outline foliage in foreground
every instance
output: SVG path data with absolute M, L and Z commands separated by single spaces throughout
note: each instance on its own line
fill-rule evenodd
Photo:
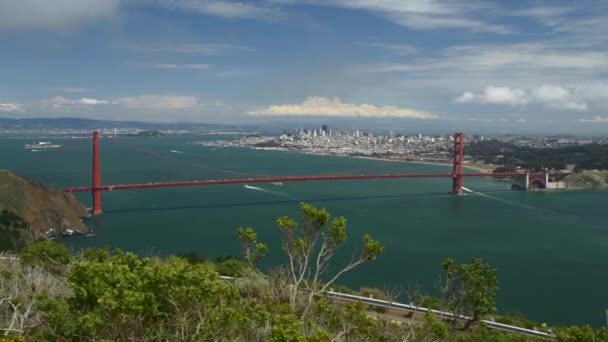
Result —
M 530 337 L 508 334 L 491 330 L 476 322 L 494 310 L 494 300 L 497 287 L 495 270 L 476 258 L 467 264 L 457 264 L 451 260 L 444 262 L 446 297 L 435 304 L 445 309 L 458 303 L 460 312 L 475 318 L 458 329 L 428 313 L 422 320 L 414 321 L 406 317 L 373 313 L 364 304 L 336 302 L 322 295 L 310 296 L 311 292 L 329 284 L 327 280 L 312 284 L 315 266 L 310 273 L 304 273 L 300 291 L 292 292 L 298 273 L 281 269 L 266 274 L 233 258 L 217 259 L 212 264 L 199 256 L 190 253 L 166 259 L 139 257 L 131 253 L 101 249 L 88 249 L 75 256 L 70 255 L 64 246 L 50 242 L 33 244 L 22 252 L 20 261 L 14 260 L 4 263 L 0 269 L 0 337 L 0 341 L 86 341 L 109 340 L 158 341 L 473 341 L 533 341 Z M 297 266 L 313 253 L 335 248 L 346 239 L 345 221 L 342 217 L 331 221 L 325 210 L 303 205 L 303 235 L 297 234 L 295 221 L 285 218 L 279 219 L 278 224 L 286 239 L 283 246 L 285 253 L 295 253 L 288 267 Z M 570 327 L 555 331 L 557 341 L 608 341 L 608 329 L 594 330 L 588 327 Z M 238 235 L 248 234 L 249 252 L 247 261 L 255 266 L 257 251 L 264 251 L 252 230 L 242 230 Z M 381 252 L 381 246 L 368 237 L 364 240 L 360 255 L 367 261 Z M 381 297 L 382 293 L 375 289 L 362 288 L 360 293 Z M 221 280 L 217 271 L 239 276 L 232 281 Z M 321 242 L 317 250 L 315 241 Z
M 284 253 L 288 259 L 288 264 L 284 269 L 284 286 L 289 289 L 289 302 L 292 309 L 300 312 L 300 318 L 304 320 L 309 313 L 315 298 L 326 291 L 340 276 L 364 263 L 374 260 L 384 253 L 384 249 L 380 243 L 374 240 L 368 235 L 363 235 L 361 250 L 345 265 L 340 268 L 336 273 L 329 275 L 327 271 L 330 263 L 339 247 L 348 239 L 346 218 L 338 217 L 332 220 L 326 209 L 320 209 L 306 203 L 302 203 L 299 208 L 302 219 L 301 225 L 290 217 L 284 216 L 277 219 L 276 224 L 283 236 L 282 247 Z M 245 258 L 254 269 L 260 259 L 266 254 L 268 247 L 257 241 L 257 235 L 252 228 L 239 228 L 237 234 L 241 242 Z M 302 306 L 302 310 L 297 309 Z

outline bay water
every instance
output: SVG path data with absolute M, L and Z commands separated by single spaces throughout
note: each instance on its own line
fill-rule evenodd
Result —
M 448 256 L 459 262 L 467 262 L 473 257 L 481 257 L 497 269 L 500 284 L 498 306 L 500 313 L 521 313 L 532 320 L 554 324 L 590 324 L 596 326 L 605 325 L 608 302 L 608 192 L 563 190 L 522 192 L 510 190 L 508 181 L 466 178 L 464 186 L 476 192 L 463 196 L 449 195 L 451 179 L 416 179 L 233 185 L 108 192 L 103 193 L 103 214 L 88 221 L 96 235 L 72 237 L 62 240 L 71 248 L 102 247 L 119 248 L 147 255 L 168 255 L 182 252 L 195 251 L 209 258 L 242 255 L 235 231 L 237 227 L 251 227 L 257 230 L 259 240 L 268 244 L 271 251 L 261 266 L 268 268 L 275 267 L 285 261 L 280 251 L 280 234 L 273 221 L 282 214 L 297 217 L 299 203 L 308 202 L 328 209 L 332 215 L 347 217 L 349 239 L 334 261 L 334 268 L 348 261 L 359 244 L 363 234 L 370 234 L 385 246 L 385 255 L 345 275 L 339 282 L 356 289 L 362 286 L 384 288 L 418 283 L 429 294 L 437 294 L 435 283 L 441 272 L 441 264 Z M 392 162 L 232 147 L 206 147 L 194 143 L 204 140 L 235 137 L 182 135 L 153 138 L 120 138 L 121 143 L 110 139 L 101 139 L 102 184 L 141 183 L 201 179 L 246 178 L 243 174 L 268 175 L 299 175 L 397 173 L 449 173 L 452 169 L 447 166 Z M 64 148 L 55 151 L 33 152 L 24 149 L 23 145 L 45 137 L 22 135 L 2 135 L 0 139 L 0 168 L 9 169 L 29 178 L 59 187 L 89 185 L 91 181 L 91 140 L 51 137 L 54 143 L 64 144 Z M 90 194 L 77 194 L 78 198 L 89 208 L 91 201 Z

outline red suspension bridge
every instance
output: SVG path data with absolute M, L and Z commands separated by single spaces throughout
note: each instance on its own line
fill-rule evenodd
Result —
M 101 171 L 99 151 L 99 134 L 96 130 L 93 134 L 92 182 L 91 186 L 69 187 L 64 189 L 67 193 L 86 192 L 92 192 L 92 214 L 97 215 L 102 213 L 101 193 L 105 191 L 136 190 L 181 187 L 239 184 L 300 182 L 317 181 L 361 180 L 382 179 L 438 178 L 447 178 L 452 179 L 451 193 L 458 195 L 463 194 L 463 180 L 467 177 L 526 177 L 527 183 L 531 177 L 543 182 L 549 174 L 500 173 L 491 174 L 485 173 L 467 173 L 463 172 L 464 142 L 464 135 L 460 132 L 454 133 L 453 154 L 453 168 L 451 173 L 432 173 L 379 174 L 345 175 L 276 176 L 269 176 L 229 179 L 201 180 L 194 180 L 170 182 L 156 182 L 133 184 L 101 185 Z M 247 175 L 246 173 L 236 172 L 230 172 L 236 174 Z

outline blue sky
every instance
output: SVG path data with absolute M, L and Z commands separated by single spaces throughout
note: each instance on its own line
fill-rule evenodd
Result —
M 77 117 L 107 119 L 159 121 L 188 121 L 222 123 L 307 122 L 329 120 L 350 120 L 364 125 L 437 127 L 443 129 L 471 129 L 501 132 L 538 131 L 568 133 L 608 133 L 608 0 L 537 1 L 347 0 L 271 0 L 249 1 L 203 0 L 0 0 L 0 117 Z

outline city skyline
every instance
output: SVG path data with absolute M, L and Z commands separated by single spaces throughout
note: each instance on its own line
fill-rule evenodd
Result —
M 47 4 L 32 0 L 0 3 L 0 37 L 4 52 L 0 58 L 0 117 L 26 118 L 39 117 L 69 117 L 160 122 L 184 121 L 256 125 L 265 123 L 308 124 L 322 120 L 330 124 L 383 127 L 399 126 L 426 131 L 457 128 L 480 132 L 548 132 L 596 135 L 608 131 L 608 51 L 604 32 L 608 27 L 608 3 L 604 1 L 506 2 L 471 1 L 464 4 L 431 0 L 401 1 L 335 0 L 269 0 L 249 2 L 210 0 L 61 0 Z

